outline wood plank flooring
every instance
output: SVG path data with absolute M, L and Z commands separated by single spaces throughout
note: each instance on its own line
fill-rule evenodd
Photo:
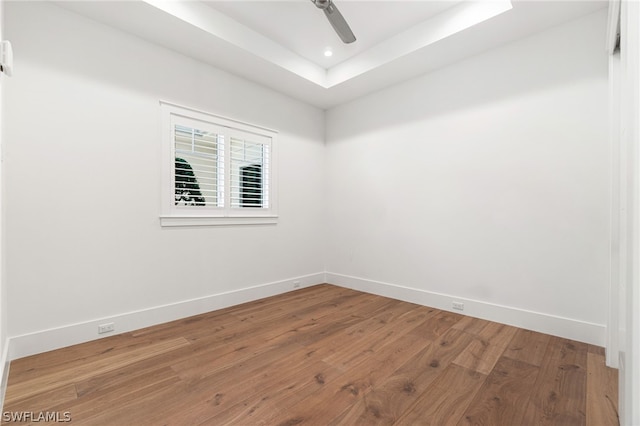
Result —
M 33 420 L 43 416 L 70 416 L 73 425 L 507 425 L 577 425 L 600 426 L 617 425 L 617 371 L 606 367 L 602 348 L 444 311 L 328 285 L 321 285 L 181 320 L 13 361 L 11 365 L 2 421 L 7 425 L 7 414 Z

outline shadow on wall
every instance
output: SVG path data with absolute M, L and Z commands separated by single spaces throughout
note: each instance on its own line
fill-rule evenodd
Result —
M 327 141 L 332 142 L 346 140 L 350 137 L 416 121 L 424 121 L 432 117 L 447 115 L 456 110 L 470 109 L 512 98 L 578 83 L 582 80 L 593 78 L 601 79 L 607 72 L 607 54 L 603 46 L 607 12 L 605 8 L 589 15 L 486 52 L 359 99 L 351 103 L 329 110 L 327 116 L 328 128 Z M 444 55 L 449 47 L 455 46 L 454 36 L 442 42 L 438 47 Z M 340 117 L 344 112 L 349 118 L 345 121 Z M 590 29 L 585 37 L 585 25 Z M 356 115 L 355 110 L 362 110 Z
M 16 67 L 16 78 L 21 78 L 20 66 L 28 60 L 40 69 L 50 70 L 50 74 L 76 78 L 82 81 L 95 81 L 99 87 L 112 87 L 114 93 L 133 93 L 154 101 L 149 108 L 156 108 L 159 98 L 232 118 L 269 127 L 315 142 L 324 130 L 321 110 L 293 99 L 273 90 L 187 56 L 125 32 L 96 22 L 68 10 L 64 6 L 47 2 L 6 2 L 6 35 L 14 44 Z M 143 8 L 145 13 L 157 13 L 150 23 L 167 19 L 165 12 L 129 1 L 128 6 L 133 12 Z M 167 34 L 167 45 L 183 34 Z M 107 15 L 113 5 L 106 1 L 103 6 Z M 198 100 L 188 95 L 195 92 L 199 93 Z M 62 46 L 58 49 L 47 49 L 48 45 Z M 301 109 L 312 112 L 302 114 Z

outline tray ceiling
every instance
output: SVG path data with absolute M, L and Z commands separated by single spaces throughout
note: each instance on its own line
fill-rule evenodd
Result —
M 369 1 L 335 0 L 358 40 L 347 46 L 341 42 L 320 10 L 307 0 L 262 1 L 180 1 L 148 0 L 139 1 L 59 1 L 60 6 L 230 72 L 321 108 L 329 108 L 523 37 L 606 7 L 607 1 L 466 1 Z M 327 57 L 323 53 L 329 47 L 334 55 Z

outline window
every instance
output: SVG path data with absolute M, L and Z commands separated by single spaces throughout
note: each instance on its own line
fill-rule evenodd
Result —
M 270 130 L 167 103 L 162 102 L 163 144 L 162 226 L 177 226 L 275 223 L 277 218 L 275 183 L 275 131 Z

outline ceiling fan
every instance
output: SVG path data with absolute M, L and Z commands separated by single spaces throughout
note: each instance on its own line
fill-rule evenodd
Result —
M 355 42 L 356 38 L 346 21 L 332 0 L 311 0 L 318 8 L 323 10 L 330 23 L 345 44 Z

